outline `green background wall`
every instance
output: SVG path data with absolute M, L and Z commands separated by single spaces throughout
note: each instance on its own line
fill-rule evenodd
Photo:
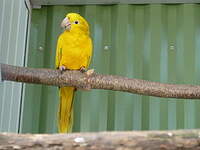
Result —
M 152 4 L 154 5 L 96 5 L 74 6 L 48 6 L 33 10 L 32 15 L 32 19 L 28 60 L 28 67 L 35 67 L 54 68 L 56 42 L 58 36 L 62 31 L 59 24 L 67 12 L 78 12 L 88 20 L 90 24 L 92 37 L 94 45 L 94 53 L 91 68 L 94 68 L 96 72 L 106 74 L 113 74 L 120 75 L 132 78 L 137 78 L 166 83 L 199 84 L 200 80 L 200 4 L 188 4 L 166 5 Z M 196 100 L 181 100 L 150 97 L 148 96 L 142 96 L 126 93 L 101 90 L 92 90 L 88 92 L 78 91 L 75 97 L 75 109 L 74 132 L 114 130 L 155 130 L 190 128 L 200 128 L 200 101 Z M 46 133 L 56 132 L 56 120 L 58 100 L 58 91 L 57 87 L 27 84 L 25 87 L 25 94 L 21 132 Z

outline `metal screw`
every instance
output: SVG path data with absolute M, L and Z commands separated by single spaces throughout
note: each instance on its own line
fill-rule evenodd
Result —
M 41 45 L 38 49 L 39 51 L 43 51 L 44 49 Z
M 104 48 L 104 50 L 109 50 L 109 46 L 105 45 Z
M 175 46 L 174 45 L 170 45 L 169 48 L 171 50 L 175 50 Z

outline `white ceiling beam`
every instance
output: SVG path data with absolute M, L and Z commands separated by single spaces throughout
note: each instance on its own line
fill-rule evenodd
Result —
M 41 7 L 41 5 L 86 5 L 99 4 L 103 5 L 120 4 L 142 4 L 159 3 L 173 4 L 184 3 L 200 3 L 200 0 L 30 0 L 33 6 L 37 7 Z

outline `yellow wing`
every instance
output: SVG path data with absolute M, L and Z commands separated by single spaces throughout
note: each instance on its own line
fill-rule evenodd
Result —
M 56 59 L 55 64 L 56 68 L 59 68 L 61 59 L 62 57 L 62 45 L 63 43 L 62 34 L 61 34 L 58 39 L 57 43 L 56 54 Z

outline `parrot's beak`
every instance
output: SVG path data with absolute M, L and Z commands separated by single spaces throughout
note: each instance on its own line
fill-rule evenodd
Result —
M 71 24 L 68 18 L 67 17 L 62 21 L 61 26 L 61 27 L 67 30 L 70 30 L 71 28 Z

